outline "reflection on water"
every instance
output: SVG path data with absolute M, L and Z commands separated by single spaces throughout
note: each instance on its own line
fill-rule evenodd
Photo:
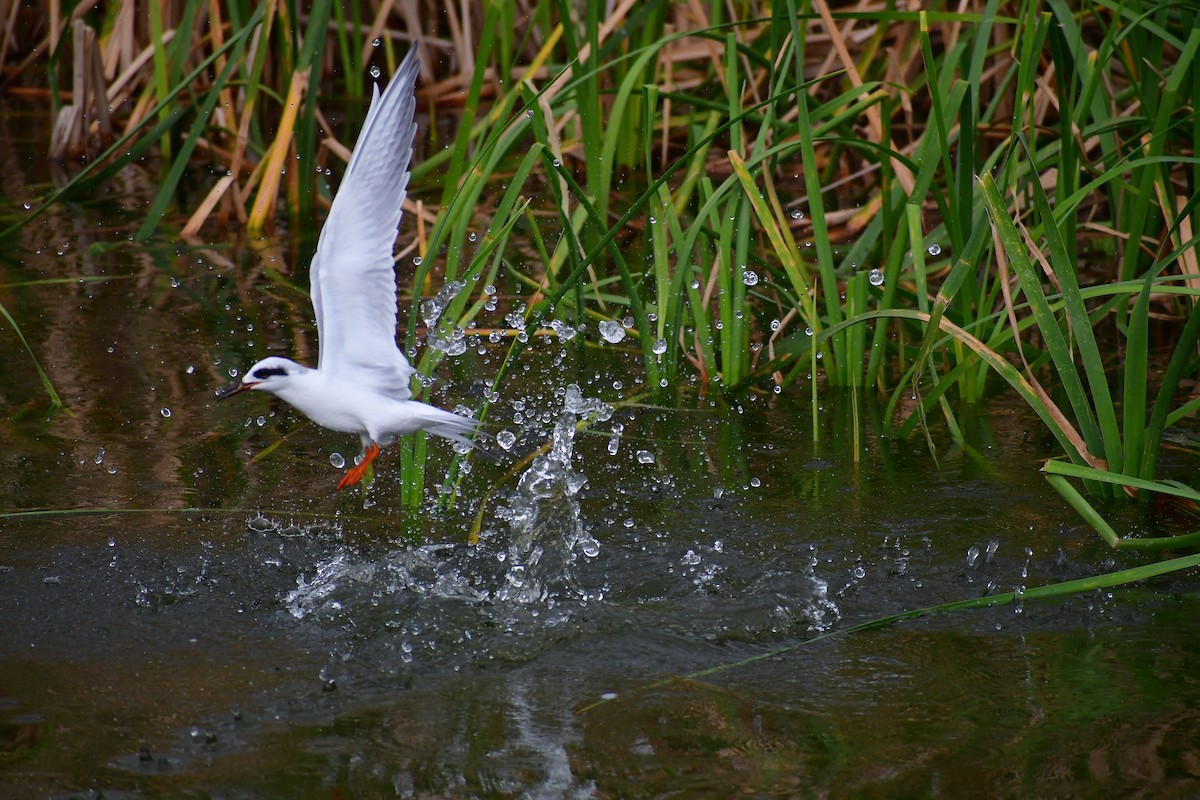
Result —
M 1199 776 L 1194 591 L 1184 576 L 1150 596 L 1129 592 L 915 621 L 888 630 L 831 638 L 751 661 L 847 624 L 934 603 L 1092 574 L 1117 564 L 1067 512 L 1035 473 L 1047 445 L 1037 421 L 1009 407 L 961 422 L 978 461 L 934 434 L 937 463 L 921 444 L 886 439 L 870 397 L 857 404 L 864 450 L 853 454 L 851 403 L 826 392 L 815 443 L 805 389 L 749 397 L 733 409 L 700 397 L 668 410 L 620 403 L 637 388 L 638 351 L 572 319 L 529 348 L 492 415 L 510 459 L 546 447 L 492 497 L 508 464 L 473 464 L 453 511 L 437 511 L 437 483 L 453 452 L 431 444 L 426 507 L 417 514 L 401 506 L 396 456 L 381 456 L 370 507 L 333 489 L 344 438 L 318 429 L 265 397 L 244 408 L 215 407 L 211 391 L 267 352 L 312 352 L 311 317 L 292 245 L 132 246 L 122 226 L 136 192 L 118 185 L 112 201 L 59 209 L 3 251 L 2 301 L 22 326 L 69 408 L 49 418 L 36 374 L 9 337 L 0 367 L 0 484 L 5 512 L 38 509 L 121 512 L 0 517 L 0 796 L 584 796 L 959 796 L 989 785 L 1000 795 L 1189 794 Z M 501 355 L 486 336 L 453 331 L 422 344 L 454 342 L 433 386 L 435 402 L 453 407 L 494 374 Z M 0 140 L 6 196 L 22 197 L 53 176 Z M 496 325 L 522 300 L 511 285 L 487 291 Z M 0 114 L 0 136 L 14 137 L 12 116 Z M 468 531 L 481 512 L 482 536 L 471 546 Z

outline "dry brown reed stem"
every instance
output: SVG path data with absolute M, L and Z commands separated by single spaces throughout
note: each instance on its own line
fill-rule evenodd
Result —
M 448 22 L 460 72 L 464 74 L 472 74 L 475 70 L 475 55 L 474 48 L 470 42 L 470 34 L 467 16 L 470 7 L 467 3 L 463 3 L 463 12 L 461 20 L 453 2 L 447 2 L 445 8 Z
M 204 223 L 208 218 L 219 201 L 224 197 L 226 192 L 235 180 L 231 173 L 220 178 L 212 188 L 201 203 L 193 213 L 182 230 L 181 235 L 189 239 L 196 237 Z
M 326 29 L 331 35 L 340 32 L 352 33 L 363 36 L 367 42 L 372 43 L 364 50 L 369 54 L 374 48 L 373 42 L 375 38 L 410 44 L 416 43 L 421 47 L 423 69 L 429 69 L 428 59 L 424 57 L 429 49 L 451 50 L 453 46 L 452 40 L 430 33 L 413 34 L 408 31 L 422 31 L 418 16 L 418 24 L 402 28 L 386 25 L 378 31 L 377 35 L 372 35 L 373 28 L 371 23 L 360 23 L 356 25 L 348 20 L 343 26 L 335 19 L 327 22 Z M 404 14 L 404 5 L 400 5 L 400 13 Z M 307 22 L 308 17 L 302 17 L 302 21 Z
M 597 38 L 600 43 L 604 42 L 618 26 L 623 25 L 629 12 L 638 0 L 621 0 L 612 13 L 599 27 Z M 548 100 L 554 97 L 572 77 L 574 70 L 573 65 L 566 68 L 544 91 L 544 97 Z M 580 66 L 584 65 L 590 57 L 591 47 L 589 42 L 579 49 L 578 62 Z
M 108 91 L 109 106 L 116 107 L 119 98 L 128 97 L 128 91 L 132 91 L 134 87 L 133 81 L 152 58 L 154 53 L 154 44 L 148 44 L 137 53 L 125 66 L 121 73 L 110 83 Z M 175 36 L 175 30 L 164 31 L 160 44 L 165 48 Z
M 135 0 L 121 0 L 118 10 L 113 19 L 112 26 L 105 44 L 102 56 L 104 61 L 105 77 L 110 81 L 120 72 L 126 70 L 135 57 L 139 48 L 135 38 Z
M 209 0 L 210 35 L 212 51 L 219 51 L 224 44 L 224 26 L 221 15 L 219 0 Z M 232 94 L 228 85 L 224 85 L 220 93 L 220 99 L 214 110 L 217 119 L 221 127 L 228 129 L 233 127 L 232 122 L 227 115 L 233 111 L 233 105 Z M 214 66 L 216 73 L 220 74 L 226 66 L 227 58 L 224 54 L 217 58 Z
M 72 103 L 62 106 L 55 122 L 49 154 L 50 158 L 60 160 L 66 157 L 88 154 L 100 149 L 114 138 L 109 111 L 108 92 L 106 88 L 95 32 L 80 19 L 73 22 L 73 41 L 75 56 L 73 66 Z
M 393 0 L 384 0 L 378 8 L 367 33 L 360 55 L 360 64 L 369 62 L 373 47 L 373 42 L 378 40 L 386 25 L 387 19 L 390 14 L 393 4 Z
M 61 17 L 61 3 L 57 0 L 52 0 L 48 4 L 48 10 L 50 18 L 49 22 L 48 39 L 47 41 L 50 53 L 56 51 L 59 43 L 59 39 L 64 29 Z
M 247 227 L 250 233 L 255 234 L 261 233 L 268 225 L 273 215 L 280 181 L 283 175 L 283 166 L 293 139 L 295 125 L 301 102 L 308 84 L 308 72 L 304 70 L 296 70 L 292 75 L 280 123 L 275 138 L 269 148 L 270 155 L 266 160 L 267 164 L 256 199 L 247 221 Z
M 716 76 L 726 94 L 725 75 L 721 63 L 721 49 L 714 40 L 705 38 L 694 44 L 686 40 L 678 40 L 669 45 L 673 59 L 692 61 L 706 56 L 711 62 Z M 698 29 L 711 28 L 711 18 L 699 0 L 688 0 L 687 6 Z M 681 22 L 680 29 L 687 29 L 683 9 L 679 9 L 677 18 Z
M 920 60 L 908 57 L 918 48 L 915 36 L 918 32 L 918 25 L 914 23 L 900 23 L 889 26 L 887 52 L 885 79 L 887 83 L 897 86 L 911 86 L 917 72 L 920 68 Z M 901 123 L 898 127 L 907 131 L 909 140 L 914 138 L 912 131 L 916 120 L 912 103 L 912 94 L 902 91 L 896 93 L 900 105 Z
M 1186 215 L 1180 216 L 1187 205 L 1189 199 L 1182 193 L 1167 194 L 1164 182 L 1155 180 L 1154 184 L 1158 197 L 1160 206 L 1165 216 L 1166 229 L 1176 232 L 1160 245 L 1177 249 L 1185 242 L 1191 241 L 1193 228 L 1191 216 Z M 1179 261 L 1180 274 L 1191 277 L 1185 278 L 1186 286 L 1195 289 L 1200 289 L 1200 265 L 1196 247 L 1188 247 L 1182 251 Z
M 431 53 L 431 48 L 436 46 L 445 49 L 450 49 L 450 41 L 436 37 L 427 37 L 423 35 L 418 37 L 410 37 L 410 41 L 415 41 L 418 47 L 421 64 L 421 76 L 423 80 L 432 81 L 435 75 L 434 70 L 434 63 Z M 427 27 L 422 24 L 422 16 L 417 6 L 416 0 L 402 0 L 399 7 L 401 16 L 407 31 L 422 31 Z
M 234 176 L 238 175 L 246 158 L 246 151 L 249 144 L 249 132 L 253 119 L 257 98 L 256 94 L 244 98 L 239 118 L 230 169 Z M 240 224 L 245 224 L 249 218 L 244 201 L 252 190 L 253 183 L 261 174 L 262 162 L 259 162 L 255 171 L 247 183 L 239 187 L 235 182 L 229 195 L 229 204 L 223 208 L 222 216 L 227 217 L 231 207 Z M 268 0 L 261 29 L 255 33 L 250 43 L 247 59 L 252 64 L 258 48 L 269 42 L 275 16 L 276 0 Z
M 319 130 L 325 132 L 325 136 L 321 142 L 321 146 L 347 164 L 351 158 L 351 149 L 344 144 L 330 132 L 333 128 L 318 106 L 314 106 L 314 112 Z
M 0 0 L 0 18 L 3 22 L 3 31 L 8 32 L 14 31 L 15 23 L 21 4 L 18 0 Z M 0 65 L 6 64 L 8 48 L 12 37 L 6 34 L 0 37 Z
M 846 37 L 854 28 L 855 20 L 847 18 L 844 32 L 839 29 L 825 0 L 813 0 L 830 37 L 831 43 L 840 60 L 848 78 L 855 87 L 862 87 L 863 81 L 856 64 L 846 44 Z M 872 104 L 865 110 L 873 143 L 883 145 L 884 136 L 881 113 L 878 105 Z M 898 159 L 893 157 L 891 161 L 894 174 L 907 194 L 911 194 L 915 186 L 915 178 L 907 167 Z

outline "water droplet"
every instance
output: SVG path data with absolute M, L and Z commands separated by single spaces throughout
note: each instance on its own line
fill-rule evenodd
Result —
M 160 411 L 161 416 L 165 418 L 170 418 L 172 415 L 172 410 L 168 407 L 162 407 Z
M 556 158 L 557 159 L 553 159 L 552 163 L 554 167 L 558 167 L 562 166 L 560 160 Z
M 607 342 L 615 344 L 620 342 L 625 338 L 626 334 L 620 323 L 614 320 L 604 320 L 599 323 L 599 330 L 602 336 Z
M 496 434 L 495 439 L 497 444 L 506 451 L 509 451 L 514 446 L 517 437 L 512 431 L 504 430 Z
M 550 322 L 550 327 L 562 341 L 567 341 L 573 338 L 577 332 L 575 328 L 564 323 L 559 320 L 554 320 Z
M 750 486 L 754 488 L 757 488 L 761 486 L 761 482 L 760 478 L 756 477 L 752 477 L 749 482 Z
M 637 461 L 641 464 L 653 464 L 655 461 L 654 455 L 646 450 L 639 450 L 636 454 Z
M 665 353 L 667 349 L 667 342 L 665 338 L 660 338 L 655 341 L 652 346 L 652 352 L 657 355 L 661 355 Z
M 346 461 L 343 455 L 338 452 L 334 452 L 330 454 L 329 461 L 332 466 L 337 469 L 342 469 L 345 465 Z
M 980 552 L 979 548 L 975 546 L 972 546 L 968 549 L 966 561 L 968 568 L 973 568 L 978 564 L 980 557 Z
M 618 451 L 620 440 L 623 430 L 623 424 L 617 423 L 612 424 L 612 436 L 608 444 L 607 448 L 610 455 L 616 455 Z
M 381 38 L 377 37 L 373 39 L 372 44 L 373 47 L 379 47 L 381 44 Z
M 868 279 L 872 286 L 879 286 L 883 284 L 885 279 L 883 272 L 876 268 L 869 271 Z
M 773 319 L 770 323 L 770 329 L 773 331 L 778 331 L 781 326 L 781 321 L 778 319 Z
M 378 66 L 372 65 L 369 71 L 372 78 L 378 79 L 381 75 L 381 71 Z
M 701 563 L 701 557 L 690 548 L 681 559 L 681 563 L 686 565 L 693 566 L 697 565 Z
M 468 236 L 469 243 L 470 242 L 475 242 L 477 238 L 477 236 L 475 232 L 470 232 Z
M 527 109 L 525 113 L 528 118 L 533 118 L 535 111 L 531 108 Z
M 853 576 L 857 579 L 861 579 L 865 577 L 866 573 L 865 569 L 861 566 L 856 566 L 852 572 Z
M 927 249 L 928 254 L 935 257 L 941 254 L 942 249 L 939 243 L 934 243 L 929 245 Z
M 649 216 L 649 223 L 652 225 L 656 224 L 657 221 L 655 217 L 651 216 L 650 218 Z
M 791 211 L 791 218 L 795 220 L 799 220 L 803 218 L 803 212 L 799 209 Z
M 423 262 L 422 256 L 413 256 L 412 262 L 414 266 L 420 266 Z
M 102 446 L 97 452 L 94 458 L 94 463 L 98 465 L 102 464 L 107 451 Z
M 754 286 L 760 281 L 758 276 L 753 270 L 745 270 L 742 275 L 743 283 L 747 286 Z

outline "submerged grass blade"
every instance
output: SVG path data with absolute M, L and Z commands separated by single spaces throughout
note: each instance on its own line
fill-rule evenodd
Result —
M 1173 482 L 1140 480 L 1084 466 L 1050 461 L 1043 468 L 1048 481 L 1059 493 L 1101 537 L 1105 542 L 1115 549 L 1148 551 L 1171 550 L 1200 546 L 1200 531 L 1165 537 L 1122 538 L 1093 506 L 1065 477 L 1070 476 L 1094 482 L 1105 482 L 1120 486 L 1129 492 L 1159 494 L 1174 497 L 1177 503 L 1195 516 L 1200 516 L 1200 493 L 1186 486 Z
M 41 365 L 37 357 L 16 321 L 3 303 L 0 303 L 0 312 L 18 338 L 33 364 L 41 382 L 43 389 L 46 393 L 54 410 L 61 409 L 64 405 L 48 376 Z

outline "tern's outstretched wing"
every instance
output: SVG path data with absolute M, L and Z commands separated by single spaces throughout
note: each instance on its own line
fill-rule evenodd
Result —
M 409 176 L 409 166 L 416 129 L 414 92 L 418 69 L 415 47 L 407 54 L 381 98 L 377 86 L 359 138 L 323 229 L 310 270 L 311 296 L 317 319 L 319 342 L 319 369 L 400 399 L 410 398 L 409 380 L 414 370 L 396 345 L 397 299 L 393 251 Z

